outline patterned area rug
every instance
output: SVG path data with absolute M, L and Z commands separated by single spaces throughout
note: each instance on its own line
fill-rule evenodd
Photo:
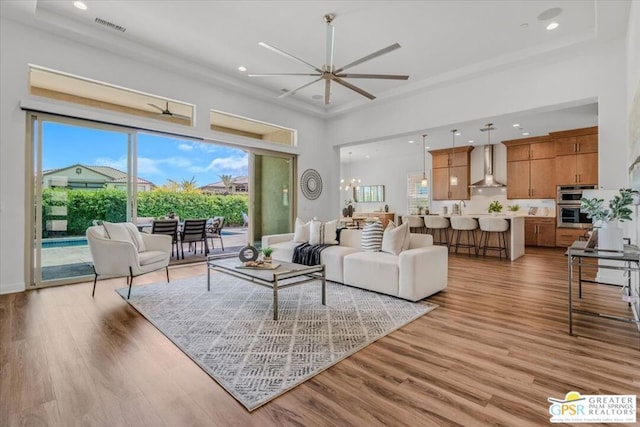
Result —
M 206 291 L 206 275 L 165 283 L 134 287 L 128 302 L 173 342 L 243 405 L 251 411 L 386 335 L 436 308 L 435 304 L 424 302 L 415 303 L 327 281 L 327 306 L 321 305 L 321 285 L 319 281 L 292 287 L 279 291 L 279 321 L 273 321 L 272 290 L 223 274 L 213 274 L 211 292 Z M 127 288 L 115 290 L 125 299 Z

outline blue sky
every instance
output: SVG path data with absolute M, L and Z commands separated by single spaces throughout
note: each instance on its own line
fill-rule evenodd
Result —
M 248 176 L 248 160 L 247 153 L 237 149 L 210 144 L 140 133 L 138 137 L 138 176 L 159 185 L 165 184 L 169 178 L 178 182 L 187 181 L 195 177 L 197 187 L 220 181 L 219 175 L 226 174 L 234 176 Z M 127 134 L 98 129 L 80 127 L 46 121 L 43 125 L 43 170 L 66 167 L 78 163 L 90 166 L 109 166 L 123 171 L 127 170 Z

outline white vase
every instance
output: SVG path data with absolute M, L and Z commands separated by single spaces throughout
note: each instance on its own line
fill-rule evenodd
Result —
M 600 228 L 598 228 L 598 241 L 597 245 L 598 249 L 609 250 L 622 251 L 624 250 L 623 231 L 618 222 L 603 222 Z

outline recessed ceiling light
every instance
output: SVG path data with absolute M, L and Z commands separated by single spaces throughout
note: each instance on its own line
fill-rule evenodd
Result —
M 557 28 L 558 28 L 559 24 L 556 22 L 551 22 L 551 23 L 547 25 L 546 29 L 551 31 Z
M 426 146 L 425 149 L 425 150 L 429 150 L 430 148 L 430 146 Z
M 370 155 L 366 154 L 368 155 L 365 155 L 365 158 L 368 159 L 370 158 Z
M 455 132 L 456 137 L 457 136 L 461 135 L 461 133 L 459 132 Z
M 75 7 L 81 10 L 87 10 L 88 8 L 86 4 L 84 2 L 80 1 L 74 1 L 73 4 Z
M 523 136 L 527 136 L 531 134 L 528 132 L 523 132 L 522 134 Z
M 468 140 L 468 143 L 473 143 L 476 141 L 472 140 Z
M 246 67 L 241 65 L 241 66 L 238 67 L 238 71 L 243 72 L 247 71 L 247 68 Z
M 516 123 L 511 126 L 515 127 L 519 127 L 521 125 L 518 123 Z
M 408 143 L 410 144 L 412 144 L 416 141 L 412 140 L 409 140 Z

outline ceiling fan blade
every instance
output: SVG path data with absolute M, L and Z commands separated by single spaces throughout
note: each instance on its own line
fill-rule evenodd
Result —
M 351 78 L 374 79 L 381 79 L 402 80 L 408 80 L 410 76 L 406 75 L 401 75 L 379 74 L 363 74 L 348 73 L 344 74 L 340 74 L 336 77 L 345 78 Z
M 348 88 L 372 100 L 376 98 L 374 95 L 359 88 L 334 75 L 332 78 L 335 82 Z
M 246 76 L 253 77 L 264 77 L 283 76 L 315 76 L 317 77 L 322 75 L 323 74 L 315 73 L 263 73 L 252 73 L 254 74 L 249 74 Z
M 322 78 L 322 77 L 319 78 L 314 80 L 301 86 L 290 91 L 285 92 L 282 94 L 277 97 L 279 98 L 283 98 L 294 94 L 298 91 L 311 85 L 323 79 Z
M 339 73 L 347 69 L 368 61 L 382 55 L 397 49 L 401 47 L 399 43 L 395 43 L 387 47 L 379 50 L 370 54 L 351 63 L 346 65 L 339 69 L 334 72 Z
M 178 118 L 186 120 L 190 120 L 193 119 L 189 116 L 181 114 L 170 112 L 170 115 L 175 118 Z
M 328 105 L 330 102 L 330 79 L 325 79 L 325 88 L 324 101 L 325 105 Z
M 319 73 L 320 73 L 324 72 L 322 70 L 307 62 L 285 51 L 275 47 L 269 45 L 263 42 L 259 42 L 259 45 L 263 47 L 281 55 L 289 58 L 306 65 Z
M 326 53 L 325 64 L 326 68 L 330 73 L 333 69 L 334 51 L 334 32 L 335 28 L 330 23 L 327 24 L 326 43 Z
M 147 105 L 148 105 L 155 108 L 161 112 L 163 112 L 166 110 L 156 105 L 151 103 L 147 103 Z

